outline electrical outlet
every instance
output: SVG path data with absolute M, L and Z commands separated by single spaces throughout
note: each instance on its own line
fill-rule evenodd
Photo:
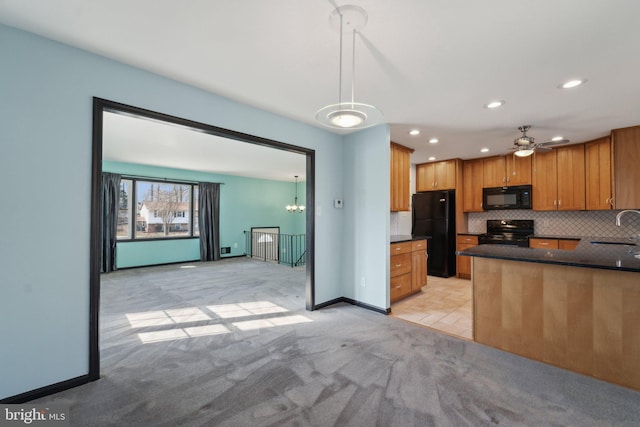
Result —
M 361 278 L 361 287 L 366 287 L 366 278 L 367 277 L 363 276 Z
M 334 199 L 334 207 L 339 209 L 343 207 L 343 204 L 342 199 Z

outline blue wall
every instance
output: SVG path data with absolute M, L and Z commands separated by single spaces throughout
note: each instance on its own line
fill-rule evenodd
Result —
M 292 202 L 294 191 L 294 183 L 234 176 L 127 163 L 103 161 L 103 171 L 135 176 L 139 176 L 222 183 L 220 193 L 220 247 L 231 247 L 231 254 L 222 256 L 234 256 L 246 254 L 244 231 L 256 227 L 279 227 L 282 234 L 305 234 L 305 214 L 290 214 L 283 208 Z M 151 242 L 118 242 L 117 247 L 117 268 L 196 260 L 200 258 L 198 238 L 194 239 L 166 240 Z M 298 187 L 299 202 L 305 203 L 305 182 L 299 182 Z
M 93 96 L 316 150 L 315 205 L 309 207 L 315 216 L 315 300 L 317 304 L 353 293 L 352 274 L 347 275 L 343 266 L 353 264 L 368 269 L 371 263 L 360 264 L 360 257 L 370 256 L 379 261 L 388 250 L 388 242 L 363 254 L 345 249 L 346 239 L 360 239 L 349 247 L 360 248 L 367 242 L 380 243 L 380 239 L 344 233 L 346 219 L 351 227 L 362 215 L 377 236 L 389 227 L 382 218 L 388 214 L 389 177 L 376 168 L 388 162 L 388 129 L 368 133 L 367 163 L 360 164 L 355 171 L 344 159 L 345 150 L 365 147 L 364 141 L 344 137 L 209 93 L 164 77 L 0 24 L 0 56 L 2 63 L 0 81 L 0 124 L 2 151 L 0 158 L 0 182 L 4 183 L 0 206 L 4 226 L 0 247 L 0 270 L 2 274 L 2 294 L 0 307 L 0 399 L 85 375 L 89 366 L 89 300 L 92 120 Z M 344 188 L 345 178 L 352 179 L 357 172 L 358 183 L 376 172 L 375 187 L 366 193 Z M 349 209 L 333 209 L 334 198 L 343 198 L 346 207 L 354 196 L 358 203 Z M 381 307 L 380 298 L 375 292 L 362 294 L 363 302 Z M 384 267 L 376 266 L 372 270 L 362 272 L 368 277 L 383 274 Z M 389 291 L 381 283 L 389 279 L 382 277 L 376 280 L 381 294 Z M 382 215 L 368 215 L 366 209 L 385 209 Z M 386 207 L 381 201 L 381 193 L 387 198 Z

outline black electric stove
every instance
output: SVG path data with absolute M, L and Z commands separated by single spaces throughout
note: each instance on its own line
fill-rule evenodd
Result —
M 479 244 L 496 244 L 523 247 L 529 247 L 529 237 L 533 236 L 534 232 L 534 220 L 487 220 L 487 233 L 479 236 L 478 239 Z

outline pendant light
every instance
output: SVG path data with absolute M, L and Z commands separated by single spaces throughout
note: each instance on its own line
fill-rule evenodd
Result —
M 298 181 L 298 177 L 296 174 L 295 179 L 295 193 L 294 204 L 292 205 L 287 205 L 286 208 L 287 211 L 293 213 L 298 212 L 302 213 L 305 209 L 305 205 L 298 205 L 297 188 Z
M 382 112 L 374 106 L 366 104 L 355 102 L 355 47 L 356 33 L 366 25 L 368 17 L 364 9 L 354 5 L 346 5 L 336 8 L 330 15 L 330 22 L 333 26 L 337 26 L 340 34 L 338 103 L 325 106 L 316 112 L 316 119 L 325 126 L 338 129 L 361 129 L 375 125 L 382 119 Z M 352 65 L 351 100 L 347 102 L 342 102 L 343 34 L 347 33 L 352 35 Z

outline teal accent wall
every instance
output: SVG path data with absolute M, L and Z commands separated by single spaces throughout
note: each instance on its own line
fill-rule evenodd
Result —
M 220 190 L 220 247 L 231 247 L 231 253 L 222 256 L 236 256 L 246 254 L 244 230 L 250 231 L 252 227 L 279 227 L 282 234 L 305 234 L 305 215 L 289 213 L 285 210 L 285 206 L 293 202 L 295 187 L 294 183 L 235 176 L 120 162 L 103 161 L 103 171 L 127 175 L 192 181 L 197 182 L 201 181 L 222 183 Z M 200 258 L 199 241 L 195 239 L 188 239 L 128 242 L 117 242 L 117 267 L 121 268 L 196 260 Z M 299 182 L 298 187 L 299 202 L 303 203 L 306 199 L 305 182 Z M 305 157 L 301 155 L 303 163 Z

